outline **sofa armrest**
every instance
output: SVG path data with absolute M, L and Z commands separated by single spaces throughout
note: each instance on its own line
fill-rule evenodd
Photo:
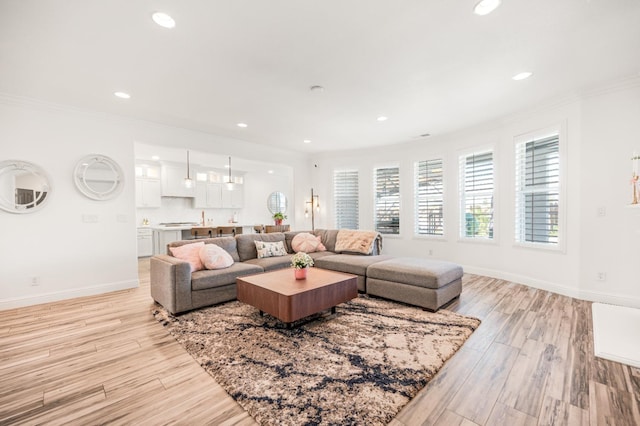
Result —
M 189 263 L 168 255 L 155 255 L 150 260 L 150 283 L 151 295 L 154 300 L 164 306 L 170 313 L 174 314 L 186 311 L 192 309 L 191 268 Z

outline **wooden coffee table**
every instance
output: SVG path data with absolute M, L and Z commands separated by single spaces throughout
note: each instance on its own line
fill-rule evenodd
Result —
M 293 269 L 289 268 L 258 274 L 238 277 L 236 281 L 237 285 L 237 299 L 259 309 L 261 314 L 265 312 L 275 317 L 290 326 L 293 322 L 328 309 L 335 313 L 335 306 L 348 301 L 357 297 L 357 276 L 313 267 L 308 270 L 307 278 L 302 280 L 295 280 Z

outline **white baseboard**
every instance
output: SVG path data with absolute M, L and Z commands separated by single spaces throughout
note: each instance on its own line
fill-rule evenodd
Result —
M 468 273 L 491 277 L 526 285 L 535 288 L 556 293 L 578 299 L 629 307 L 640 308 L 640 299 L 627 296 L 598 292 L 565 286 L 555 283 L 536 279 L 527 276 L 489 269 L 470 266 L 464 266 L 464 271 Z
M 70 289 L 66 290 L 16 298 L 0 299 L 0 310 L 5 310 L 53 302 L 87 296 L 91 296 L 116 291 L 135 288 L 139 285 L 138 280 L 123 281 L 98 285 L 94 286 Z

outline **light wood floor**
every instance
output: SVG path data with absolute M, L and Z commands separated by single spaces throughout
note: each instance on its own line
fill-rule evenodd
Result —
M 191 424 L 255 424 L 252 420 L 149 314 L 153 303 L 149 295 L 149 261 L 140 260 L 141 287 L 137 289 L 0 312 L 0 424 Z M 396 426 L 403 425 L 630 425 L 640 425 L 640 370 L 593 357 L 590 303 L 495 279 L 466 274 L 462 296 L 448 309 L 481 318 L 482 325 L 430 383 L 391 423 Z

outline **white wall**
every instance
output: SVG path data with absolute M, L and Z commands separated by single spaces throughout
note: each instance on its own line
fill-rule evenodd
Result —
M 632 173 L 632 152 L 640 153 L 640 79 L 634 79 L 590 94 L 585 99 L 583 105 L 581 200 L 580 211 L 582 215 L 580 232 L 582 238 L 580 276 L 581 289 L 584 297 L 591 300 L 602 300 L 607 302 L 640 307 L 640 208 L 630 208 L 632 190 L 629 183 Z M 598 272 L 606 272 L 606 282 L 596 280 Z M 597 215 L 600 208 L 605 208 L 606 216 Z
M 67 107 L 0 94 L 0 160 L 11 159 L 30 161 L 42 167 L 53 177 L 51 199 L 42 211 L 23 215 L 0 212 L 0 310 L 137 286 L 136 227 L 134 164 L 134 143 L 138 141 L 155 144 L 200 150 L 206 152 L 224 152 L 236 156 L 292 166 L 294 184 L 290 184 L 293 206 L 309 186 L 307 156 L 204 133 L 102 114 L 75 110 Z M 77 161 L 84 156 L 93 153 L 108 155 L 121 165 L 125 175 L 125 189 L 116 199 L 101 202 L 88 199 L 77 190 L 73 182 L 73 171 Z M 98 223 L 84 223 L 82 215 L 97 215 Z M 296 213 L 292 210 L 289 216 L 291 224 L 296 227 Z M 247 217 L 256 218 L 263 216 L 253 211 L 258 207 L 250 207 L 252 211 Z M 31 286 L 32 277 L 39 277 L 39 286 Z M 259 204 L 267 203 L 264 193 Z M 246 196 L 257 197 L 250 189 Z M 249 206 L 258 206 L 251 200 Z
M 324 210 L 320 217 L 320 227 L 333 227 L 332 171 L 337 168 L 357 168 L 360 173 L 360 229 L 373 229 L 373 167 L 397 163 L 401 166 L 401 235 L 384 237 L 384 252 L 393 255 L 427 257 L 446 259 L 462 264 L 466 271 L 501 278 L 576 297 L 640 307 L 638 247 L 640 230 L 640 209 L 633 210 L 624 206 L 629 203 L 631 190 L 627 183 L 630 177 L 632 151 L 640 152 L 640 78 L 622 85 L 591 92 L 585 97 L 568 97 L 498 121 L 454 134 L 408 143 L 365 150 L 325 153 L 316 157 L 318 172 L 313 177 L 314 185 L 325 200 Z M 566 214 L 565 230 L 566 244 L 563 252 L 518 247 L 514 245 L 514 207 L 515 203 L 514 170 L 514 137 L 557 124 L 563 125 L 566 132 L 565 202 Z M 496 155 L 497 191 L 495 222 L 495 243 L 463 242 L 458 239 L 457 157 L 464 150 L 494 146 Z M 413 161 L 439 156 L 445 159 L 445 213 L 446 233 L 443 239 L 422 238 L 413 236 Z M 607 282 L 595 282 L 596 271 L 607 272 Z M 597 208 L 602 206 L 607 207 L 607 217 L 596 217 Z

